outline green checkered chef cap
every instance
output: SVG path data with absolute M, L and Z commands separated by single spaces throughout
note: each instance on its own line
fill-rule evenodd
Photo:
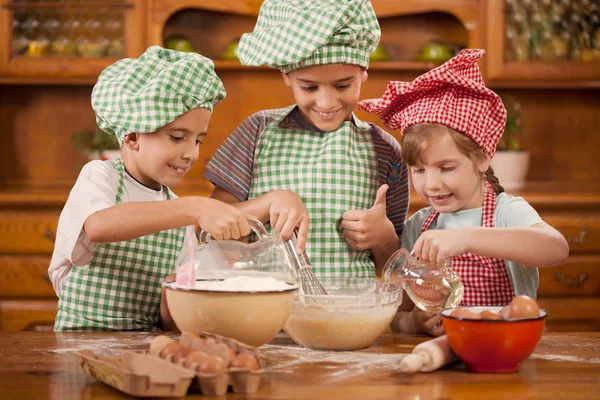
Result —
M 195 108 L 205 108 L 210 110 L 225 97 L 225 90 L 220 78 L 214 73 L 214 65 L 211 60 L 196 53 L 188 53 L 165 49 L 158 46 L 152 46 L 138 59 L 122 59 L 107 67 L 100 75 L 93 89 L 91 99 L 99 128 L 110 134 L 116 135 L 122 147 L 125 136 L 131 133 L 151 133 L 170 123 L 183 114 Z
M 376 48 L 380 40 L 381 32 L 375 13 L 369 0 L 265 0 L 260 9 L 254 31 L 243 35 L 238 45 L 237 54 L 242 64 L 255 66 L 264 65 L 279 69 L 285 73 L 309 66 L 340 63 L 358 65 L 368 69 L 370 55 Z

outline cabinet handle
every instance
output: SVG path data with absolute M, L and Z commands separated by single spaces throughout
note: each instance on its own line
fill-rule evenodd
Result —
M 56 238 L 54 234 L 50 229 L 46 229 L 44 233 L 44 236 L 48 239 L 54 243 Z
M 557 273 L 554 275 L 554 279 L 562 285 L 564 286 L 571 287 L 578 287 L 583 286 L 583 284 L 587 278 L 587 274 L 585 273 L 579 273 L 578 278 L 576 279 L 567 279 L 561 274 L 563 273 Z
M 576 236 L 565 236 L 565 238 L 569 244 L 577 245 L 582 244 L 583 244 L 584 240 L 587 236 L 587 232 L 585 229 L 581 229 L 578 235 Z

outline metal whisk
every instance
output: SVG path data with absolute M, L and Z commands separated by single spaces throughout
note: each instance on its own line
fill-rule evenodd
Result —
M 315 275 L 307 255 L 305 251 L 300 254 L 297 253 L 295 248 L 297 236 L 297 233 L 295 229 L 294 233 L 290 239 L 286 241 L 286 246 L 289 252 L 292 256 L 294 260 L 294 263 L 298 277 L 303 293 L 309 295 L 328 295 L 328 293 Z

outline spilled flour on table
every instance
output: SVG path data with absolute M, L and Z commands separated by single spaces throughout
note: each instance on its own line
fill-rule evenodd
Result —
M 263 345 L 258 350 L 260 356 L 264 363 L 265 370 L 275 379 L 284 379 L 288 376 L 293 380 L 295 374 L 301 371 L 305 372 L 309 369 L 319 369 L 318 378 L 320 383 L 325 384 L 344 382 L 349 380 L 370 378 L 377 376 L 400 372 L 400 362 L 407 354 L 386 354 L 364 351 L 334 351 L 316 350 L 293 346 L 269 345 Z
M 64 337 L 57 333 L 56 339 L 57 345 L 57 349 L 48 351 L 50 353 L 66 353 L 75 352 L 80 350 L 87 349 L 105 354 L 119 353 L 123 351 L 147 351 L 151 342 L 155 336 L 151 335 L 141 335 L 132 337 L 125 335 L 118 337 L 113 336 L 105 338 L 94 337 L 93 339 L 86 339 L 84 335 L 81 338 L 72 336 Z
M 579 357 L 571 356 L 558 355 L 546 354 L 534 354 L 529 357 L 532 359 L 538 359 L 554 361 L 576 362 L 583 363 L 600 363 L 600 358 L 592 358 L 588 359 Z

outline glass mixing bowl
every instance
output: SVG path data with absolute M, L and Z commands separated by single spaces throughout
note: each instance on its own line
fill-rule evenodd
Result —
M 390 283 L 368 278 L 320 278 L 329 295 L 323 296 L 296 293 L 294 297 L 293 308 L 284 326 L 284 331 L 299 345 L 309 348 L 327 350 L 355 350 L 368 347 L 380 336 L 391 323 L 402 300 L 402 288 Z

